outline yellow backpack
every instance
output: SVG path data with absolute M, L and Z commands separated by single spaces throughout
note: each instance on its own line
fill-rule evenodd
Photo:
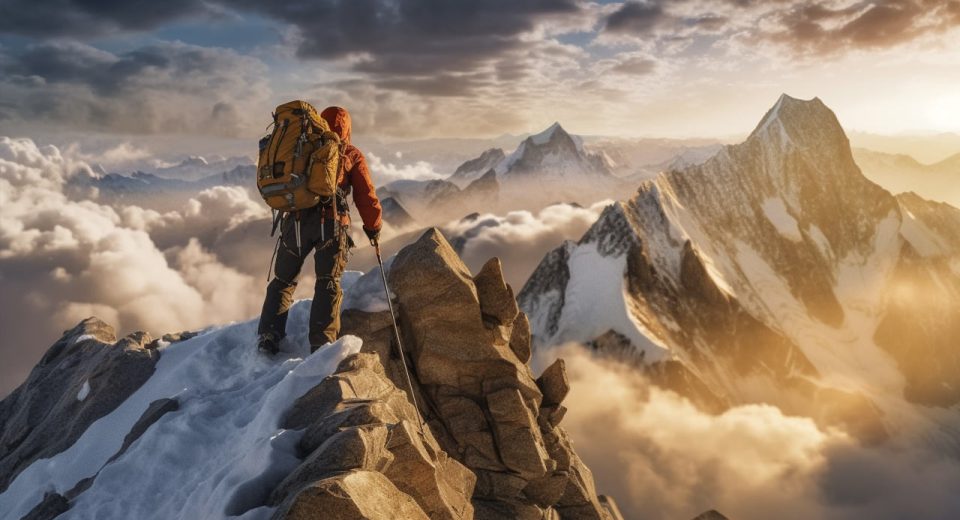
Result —
M 336 194 L 342 149 L 339 137 L 329 126 L 314 107 L 305 101 L 295 100 L 278 106 L 273 115 L 273 132 L 259 141 L 259 154 L 257 174 L 257 185 L 261 195 L 270 207 L 281 212 L 289 212 L 309 208 L 321 203 L 328 204 L 333 202 Z

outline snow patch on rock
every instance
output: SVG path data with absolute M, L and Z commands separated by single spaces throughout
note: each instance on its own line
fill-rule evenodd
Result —
M 790 214 L 782 198 L 778 197 L 774 197 L 765 199 L 761 206 L 766 217 L 776 228 L 781 235 L 790 240 L 800 242 L 803 237 L 799 228 L 797 220 Z
M 627 337 L 649 362 L 656 362 L 670 357 L 670 349 L 654 338 L 653 334 L 632 316 L 626 301 L 624 272 L 626 267 L 626 256 L 604 256 L 597 249 L 596 244 L 582 244 L 571 252 L 569 261 L 570 279 L 567 285 L 564 300 L 567 304 L 562 309 L 556 336 L 567 341 L 587 342 L 612 329 Z
M 89 380 L 86 380 L 83 384 L 81 388 L 76 397 L 78 401 L 84 401 L 88 396 L 91 390 Z

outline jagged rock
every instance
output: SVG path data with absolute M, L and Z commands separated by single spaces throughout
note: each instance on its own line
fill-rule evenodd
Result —
M 409 348 L 420 384 L 429 387 L 447 386 L 461 389 L 464 395 L 481 401 L 485 390 L 481 384 L 501 379 L 519 387 L 525 398 L 540 401 L 540 393 L 533 381 L 528 366 L 515 359 L 506 339 L 501 334 L 488 331 L 482 322 L 479 297 L 470 273 L 438 230 L 432 228 L 417 241 L 399 252 L 390 270 L 390 285 L 397 295 L 403 327 L 410 334 Z
M 520 502 L 492 501 L 484 500 L 475 500 L 476 511 L 475 520 L 502 520 L 506 519 L 517 520 L 542 520 L 556 518 L 542 508 L 532 504 L 527 504 Z
M 176 398 L 164 398 L 151 402 L 141 416 L 126 435 L 119 451 L 110 459 L 112 460 L 118 457 L 128 449 L 130 445 L 138 439 L 145 433 L 147 429 L 167 413 L 175 411 L 179 409 L 179 403 Z
M 428 409 L 439 416 L 428 421 L 441 439 L 451 439 L 446 449 L 476 473 L 478 481 L 473 499 L 477 518 L 509 517 L 538 519 L 567 512 L 575 517 L 603 518 L 591 475 L 572 449 L 564 431 L 556 429 L 565 409 L 558 405 L 569 390 L 562 364 L 555 365 L 540 382 L 551 394 L 552 401 L 547 403 L 529 368 L 529 323 L 524 315 L 516 311 L 511 290 L 503 281 L 498 260 L 490 261 L 474 279 L 438 231 L 429 230 L 414 244 L 403 249 L 394 260 L 389 277 L 398 301 L 399 316 L 417 376 Z M 553 439 L 552 452 L 544 438 Z
M 551 406 L 541 407 L 538 419 L 540 420 L 541 428 L 545 430 L 549 430 L 559 425 L 566 413 L 567 409 L 564 405 L 555 405 Z
M 412 497 L 401 491 L 383 474 L 375 471 L 353 471 L 327 478 L 309 484 L 281 505 L 273 516 L 272 520 L 428 520 L 429 518 L 420 508 Z
M 497 325 L 512 324 L 519 313 L 519 309 L 511 287 L 505 281 L 503 277 L 502 268 L 499 258 L 494 257 L 487 261 L 474 279 L 482 314 L 493 321 Z
M 384 473 L 398 488 L 412 496 L 431 519 L 460 519 L 473 517 L 473 507 L 470 500 L 477 477 L 460 463 L 448 457 L 431 438 L 423 438 L 415 425 L 407 421 L 403 421 L 392 428 L 386 448 L 394 455 L 394 461 L 389 465 Z
M 524 495 L 538 505 L 545 507 L 557 504 L 564 494 L 570 477 L 566 471 L 560 470 L 546 475 L 542 478 L 533 480 L 527 483 L 523 490 Z
M 284 420 L 289 426 L 297 426 L 311 421 L 299 443 L 301 451 L 308 454 L 304 462 L 276 487 L 270 498 L 270 503 L 278 503 L 315 481 L 346 470 L 378 471 L 387 477 L 399 490 L 412 496 L 430 518 L 451 519 L 472 518 L 473 507 L 470 501 L 476 480 L 475 475 L 441 448 L 429 429 L 420 429 L 416 411 L 406 395 L 386 375 L 378 354 L 371 352 L 362 352 L 345 358 L 339 365 L 337 371 L 301 397 Z
M 443 396 L 435 402 L 445 427 L 456 441 L 459 447 L 458 452 L 468 467 L 495 470 L 507 470 L 500 460 L 490 425 L 483 410 L 478 403 L 467 397 L 456 395 L 443 395 L 442 391 L 437 394 Z
M 334 474 L 356 469 L 360 470 L 383 471 L 393 459 L 393 455 L 385 448 L 389 433 L 386 425 L 368 425 L 349 428 L 338 432 L 329 438 L 319 447 L 299 466 L 278 485 L 269 498 L 269 505 L 277 505 L 306 485 Z
M 529 363 L 531 356 L 531 333 L 530 324 L 527 316 L 523 313 L 519 313 L 516 320 L 514 320 L 509 346 L 521 363 Z
M 394 424 L 400 421 L 399 417 L 388 404 L 382 401 L 357 400 L 352 402 L 345 403 L 337 410 L 308 427 L 300 441 L 299 446 L 302 453 L 311 453 L 321 445 L 324 441 L 343 429 L 372 424 Z
M 381 364 L 386 368 L 389 364 L 393 339 L 392 320 L 389 311 L 375 312 L 367 312 L 354 309 L 345 309 L 341 315 L 341 335 L 353 335 L 363 339 L 362 352 L 376 352 L 380 358 Z
M 565 363 L 563 359 L 557 359 L 546 369 L 536 381 L 537 384 L 543 394 L 543 406 L 557 406 L 561 404 L 563 400 L 569 392 L 570 386 L 568 378 L 566 374 Z
M 318 385 L 296 400 L 280 426 L 287 429 L 303 429 L 330 415 L 341 407 L 374 399 L 381 399 L 399 404 L 395 412 L 404 413 L 407 418 L 415 421 L 415 414 L 398 403 L 407 399 L 386 376 L 384 369 L 376 355 L 369 353 L 364 355 L 351 356 L 343 360 L 334 375 L 325 379 Z
M 63 496 L 57 493 L 49 492 L 44 495 L 43 500 L 32 509 L 28 514 L 21 518 L 21 520 L 51 520 L 64 513 L 69 510 L 70 506 L 69 501 Z
M 610 520 L 625 520 L 615 500 L 611 496 L 603 495 L 599 495 L 599 501 Z
M 164 334 L 160 339 L 165 342 L 172 343 L 184 341 L 188 340 L 200 334 L 196 331 L 180 331 L 182 332 Z
M 152 339 L 144 333 L 133 334 L 117 341 L 112 327 L 95 318 L 89 318 L 70 330 L 48 350 L 24 383 L 0 403 L 0 422 L 3 426 L 0 436 L 0 493 L 25 468 L 38 459 L 51 457 L 73 444 L 91 423 L 109 413 L 140 387 L 150 376 L 159 357 L 158 352 L 145 347 Z
M 567 476 L 566 486 L 562 497 L 557 503 L 557 508 L 563 518 L 571 514 L 575 518 L 603 518 L 602 510 L 595 489 L 592 473 L 575 452 L 566 431 L 561 428 L 556 428 L 543 436 L 550 455 L 558 464 L 558 470 L 566 472 Z
M 494 431 L 500 455 L 505 465 L 528 480 L 542 477 L 547 470 L 546 461 L 549 457 L 546 452 L 535 417 L 528 408 L 519 391 L 515 389 L 503 389 L 487 396 L 487 407 L 493 420 Z

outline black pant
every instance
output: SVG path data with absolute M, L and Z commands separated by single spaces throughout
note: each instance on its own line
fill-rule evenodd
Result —
M 340 329 L 341 277 L 347 262 L 347 256 L 352 243 L 346 228 L 341 226 L 338 235 L 334 236 L 335 226 L 332 218 L 321 219 L 321 211 L 317 208 L 300 211 L 300 247 L 297 246 L 295 214 L 288 214 L 281 225 L 281 234 L 274 269 L 274 277 L 268 285 L 261 315 L 258 332 L 262 334 L 272 334 L 278 339 L 285 337 L 288 312 L 293 302 L 293 297 L 300 272 L 307 255 L 314 249 L 316 280 L 314 297 L 311 307 L 309 327 L 309 339 L 312 349 L 336 340 Z

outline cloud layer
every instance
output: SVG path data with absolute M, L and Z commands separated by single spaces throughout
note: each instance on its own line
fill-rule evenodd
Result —
M 258 312 L 264 282 L 221 262 L 200 242 L 205 237 L 261 219 L 267 214 L 263 206 L 250 200 L 241 188 L 218 187 L 202 192 L 187 202 L 183 210 L 164 214 L 131 206 L 115 208 L 89 200 L 71 200 L 62 192 L 65 181 L 78 172 L 90 173 L 89 164 L 52 146 L 39 147 L 28 139 L 0 138 L 0 328 L 3 332 L 0 366 L 4 366 L 2 394 L 12 389 L 63 329 L 90 315 L 96 315 L 126 332 L 142 328 L 157 334 L 250 317 Z
M 441 227 L 445 234 L 460 243 L 460 254 L 465 263 L 473 272 L 477 272 L 488 259 L 495 256 L 501 258 L 505 277 L 517 293 L 546 254 L 558 246 L 565 240 L 578 240 L 596 220 L 602 211 L 611 201 L 607 200 L 596 203 L 588 207 L 566 204 L 554 204 L 535 213 L 524 210 L 512 211 L 504 215 L 483 214 L 473 219 L 455 221 Z
M 539 353 L 534 362 L 542 369 L 557 356 L 565 359 L 572 389 L 564 405 L 570 408 L 562 424 L 570 433 L 577 450 L 594 473 L 599 492 L 613 494 L 626 518 L 663 519 L 691 518 L 706 510 L 715 509 L 732 518 L 745 520 L 818 518 L 828 520 L 927 518 L 956 518 L 960 510 L 954 491 L 960 483 L 960 462 L 923 449 L 922 443 L 861 447 L 842 432 L 819 429 L 811 419 L 786 416 L 775 407 L 764 405 L 737 406 L 719 415 L 706 414 L 678 395 L 650 385 L 633 369 L 615 361 L 597 358 L 580 345 L 570 345 Z

